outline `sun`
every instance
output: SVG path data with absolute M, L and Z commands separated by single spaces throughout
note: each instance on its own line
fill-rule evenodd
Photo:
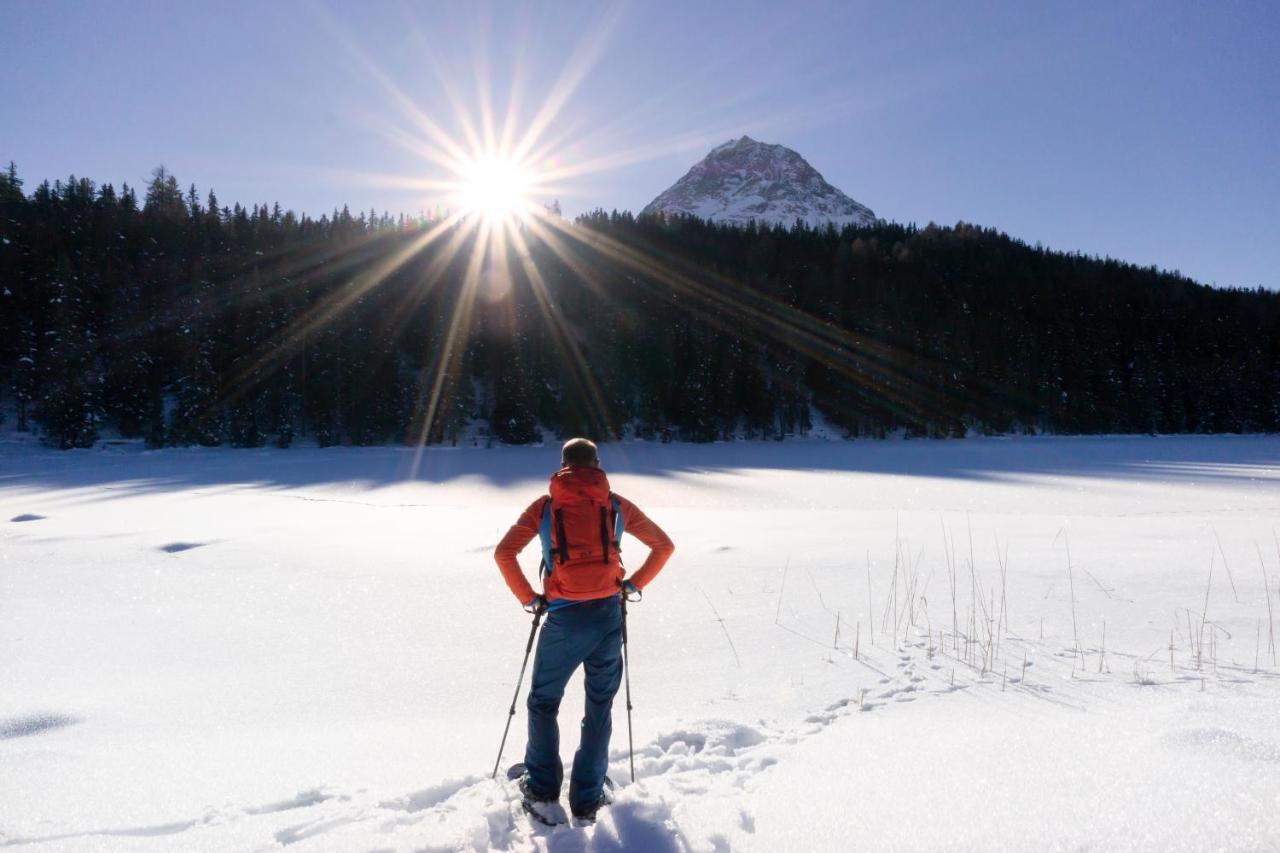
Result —
M 536 176 L 529 167 L 511 158 L 498 156 L 485 156 L 468 161 L 460 171 L 461 199 L 465 211 L 475 214 L 487 220 L 502 221 L 527 218 L 535 207 L 533 197 L 537 183 Z

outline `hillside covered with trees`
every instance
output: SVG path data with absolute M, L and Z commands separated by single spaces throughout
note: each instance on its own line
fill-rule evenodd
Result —
M 74 177 L 26 191 L 13 165 L 0 178 L 0 408 L 58 448 L 90 446 L 105 430 L 163 445 L 286 446 L 300 437 L 321 444 L 452 443 L 477 429 L 509 444 L 540 440 L 543 433 L 704 441 L 738 437 L 779 438 L 807 431 L 814 410 L 850 435 L 959 436 L 968 432 L 1147 433 L 1276 431 L 1280 426 L 1280 293 L 1204 287 L 1175 273 L 1029 246 L 989 228 L 878 224 L 858 229 L 740 228 L 599 211 L 569 224 L 552 216 L 516 228 L 516 237 L 483 248 L 485 229 L 472 222 L 336 212 L 315 219 L 263 204 L 226 208 L 160 169 L 142 193 Z

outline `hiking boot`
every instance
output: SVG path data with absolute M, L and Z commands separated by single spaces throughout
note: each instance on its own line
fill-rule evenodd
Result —
M 598 811 L 603 807 L 612 803 L 612 799 L 606 791 L 601 793 L 594 803 L 585 807 L 572 809 L 572 815 L 575 820 L 586 822 L 594 822 Z
M 518 788 L 523 798 L 531 802 L 544 803 L 556 802 L 559 799 L 558 794 L 550 795 L 545 794 L 535 791 L 529 784 L 527 772 L 519 778 L 518 784 Z

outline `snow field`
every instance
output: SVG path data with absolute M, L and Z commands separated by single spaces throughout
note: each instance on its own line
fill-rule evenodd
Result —
M 506 784 L 488 780 L 529 626 L 489 557 L 499 535 L 541 490 L 555 460 L 554 448 L 428 450 L 419 462 L 404 449 L 142 452 L 133 446 L 61 454 L 0 445 L 0 840 L 0 845 L 63 850 L 484 850 L 987 850 L 992 849 L 1247 850 L 1280 849 L 1280 671 L 1271 655 L 1266 588 L 1280 612 L 1280 556 L 1271 536 L 1280 512 L 1280 439 L 1198 437 L 612 446 L 602 452 L 615 489 L 636 501 L 676 539 L 677 556 L 630 613 L 637 783 L 629 783 L 622 697 L 616 704 L 611 774 L 621 789 L 595 827 L 530 828 Z M 581 691 L 576 681 L 562 706 L 562 754 L 571 761 Z M 517 714 L 503 764 L 521 759 L 524 712 Z

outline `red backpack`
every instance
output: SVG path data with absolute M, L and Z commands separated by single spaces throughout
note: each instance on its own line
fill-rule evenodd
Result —
M 610 563 L 610 556 L 620 554 L 624 522 L 617 497 L 610 490 L 605 472 L 593 467 L 567 467 L 559 470 L 551 477 L 548 497 L 542 505 L 539 532 L 543 554 L 542 575 L 549 575 L 559 566 L 569 563 L 587 562 Z

